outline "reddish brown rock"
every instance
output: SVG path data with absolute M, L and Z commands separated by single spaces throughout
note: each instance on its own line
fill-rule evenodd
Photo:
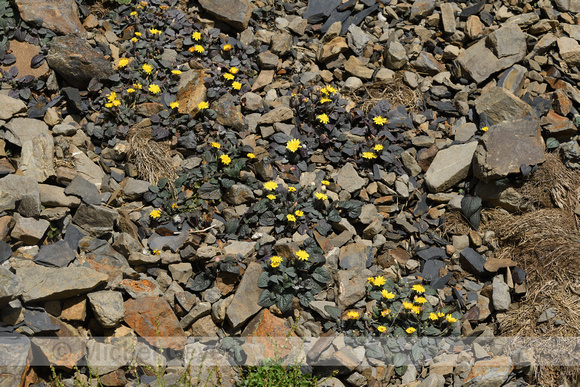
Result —
M 178 112 L 182 114 L 189 114 L 193 116 L 199 113 L 198 104 L 206 100 L 206 94 L 207 90 L 204 83 L 205 72 L 202 70 L 191 70 L 181 74 L 178 92 L 177 93 L 177 101 L 179 104 Z
M 273 70 L 262 70 L 256 79 L 253 85 L 252 86 L 252 91 L 256 91 L 261 89 L 266 86 L 272 83 L 274 78 L 275 71 Z
M 576 134 L 577 133 L 577 129 L 573 122 L 567 118 L 560 115 L 551 109 L 545 116 L 541 118 L 540 124 L 544 130 L 548 131 L 549 137 L 562 138 L 567 138 Z
M 510 357 L 504 357 L 499 357 L 489 360 L 481 360 L 476 362 L 464 382 L 464 386 L 500 386 L 506 381 L 513 368 Z
M 127 384 L 127 380 L 125 376 L 125 371 L 121 369 L 118 369 L 110 373 L 100 376 L 100 381 L 104 386 L 117 387 L 124 386 Z
M 0 217 L 0 240 L 5 240 L 6 238 L 10 233 L 14 225 L 14 220 L 11 216 L 7 215 L 6 216 Z
M 158 297 L 145 297 L 137 300 L 132 299 L 125 302 L 125 322 L 140 336 L 152 345 L 161 348 L 170 348 L 176 350 L 181 350 L 185 347 L 186 338 L 185 333 L 181 327 L 177 318 L 165 299 Z
M 561 115 L 566 116 L 571 112 L 573 106 L 571 101 L 564 90 L 560 89 L 554 92 L 552 96 L 553 100 L 553 105 L 554 111 Z
M 57 367 L 62 367 L 68 369 L 73 369 L 86 354 L 86 341 L 80 335 L 76 328 L 54 317 L 50 316 L 51 323 L 59 326 L 61 328 L 56 333 L 57 337 L 47 338 L 32 338 L 32 344 L 42 353 L 49 363 Z
M 261 343 L 264 347 L 263 357 L 268 358 L 274 358 L 276 355 L 282 357 L 286 356 L 294 345 L 298 345 L 299 341 L 298 336 L 286 326 L 286 320 L 273 316 L 268 309 L 264 309 L 250 321 L 245 329 L 242 333 L 242 337 L 248 337 L 248 343 L 253 344 Z
M 500 268 L 514 267 L 518 264 L 514 261 L 509 259 L 502 259 L 488 258 L 485 264 L 484 265 L 485 270 L 489 272 L 496 273 Z
M 18 77 L 30 75 L 36 77 L 40 77 L 46 74 L 50 71 L 49 67 L 46 61 L 36 69 L 31 68 L 31 61 L 34 56 L 40 53 L 40 47 L 26 42 L 20 42 L 13 39 L 10 43 L 10 52 L 16 57 L 16 61 L 13 65 L 0 67 L 2 70 L 7 71 L 15 65 L 18 70 Z
M 79 13 L 77 5 L 74 0 L 15 0 L 22 18 L 27 22 L 33 22 L 39 19 L 42 19 L 42 26 L 60 35 L 75 34 L 85 35 L 86 31 L 82 25 L 79 18 Z
M 211 105 L 217 114 L 217 122 L 226 127 L 231 127 L 237 131 L 241 131 L 247 128 L 244 118 L 241 112 L 241 106 L 237 103 L 237 99 L 228 92 Z
M 80 297 L 75 297 L 65 300 L 63 303 L 62 311 L 60 316 L 63 320 L 72 321 L 85 321 L 87 314 L 87 304 L 85 296 L 78 296 Z

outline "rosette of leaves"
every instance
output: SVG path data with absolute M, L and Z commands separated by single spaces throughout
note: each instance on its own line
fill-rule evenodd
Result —
M 258 279 L 257 286 L 264 289 L 260 296 L 258 303 L 260 306 L 269 307 L 275 304 L 283 313 L 291 310 L 293 297 L 298 297 L 300 304 L 304 307 L 308 306 L 314 299 L 314 296 L 322 291 L 325 286 L 331 281 L 331 277 L 328 271 L 323 266 L 325 260 L 322 250 L 318 247 L 314 239 L 310 238 L 304 243 L 305 251 L 309 254 L 308 261 L 300 260 L 295 256 L 288 258 L 283 258 L 283 260 L 277 267 L 273 267 L 269 262 L 264 262 L 262 266 L 264 270 Z
M 14 36 L 14 32 L 17 22 L 15 18 L 15 13 L 11 5 L 9 0 L 0 0 L 0 64 L 6 66 L 12 65 L 16 60 L 15 56 L 11 54 L 6 54 L 9 44 L 9 40 Z
M 242 258 L 240 254 L 237 258 L 230 256 L 224 258 L 209 265 L 207 265 L 192 278 L 190 278 L 186 285 L 186 289 L 199 293 L 211 287 L 217 277 L 221 273 L 226 273 L 238 277 L 241 275 L 241 265 L 240 263 Z

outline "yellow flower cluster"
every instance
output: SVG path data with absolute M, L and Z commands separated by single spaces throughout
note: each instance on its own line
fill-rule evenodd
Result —
M 161 90 L 161 88 L 156 84 L 152 84 L 148 86 L 148 91 L 153 94 L 158 94 Z
M 298 250 L 300 251 L 296 252 L 296 256 L 299 260 L 303 261 L 307 261 L 309 257 L 309 255 L 306 251 L 302 250 Z
M 272 256 L 270 259 L 270 263 L 271 267 L 275 268 L 278 267 L 283 260 L 283 258 L 279 256 Z
M 348 319 L 355 320 L 359 319 L 360 315 L 360 313 L 356 311 L 349 311 L 347 314 Z
M 272 181 L 267 181 L 269 182 L 264 183 L 264 189 L 269 190 L 267 191 L 272 191 L 277 189 L 278 188 L 278 184 L 276 182 Z
M 208 102 L 204 101 L 200 102 L 197 106 L 199 110 L 201 110 L 208 109 L 209 107 L 209 106 Z
M 152 210 L 149 215 L 152 219 L 156 219 L 160 218 L 161 214 L 161 211 L 156 209 L 154 210 Z
M 373 118 L 373 122 L 377 125 L 379 126 L 383 126 L 384 124 L 388 123 L 388 120 L 385 118 L 381 116 L 377 116 Z
M 378 158 L 377 157 L 377 155 L 375 153 L 371 152 L 363 152 L 362 155 L 362 157 L 369 160 Z
M 317 118 L 320 122 L 324 124 L 328 124 L 329 120 L 329 118 L 327 114 L 324 113 L 319 115 L 318 114 Z
M 386 279 L 382 276 L 379 276 L 375 277 L 368 277 L 368 282 L 375 286 L 382 286 L 386 283 Z
M 122 68 L 126 67 L 129 63 L 130 62 L 128 58 L 121 58 L 119 59 L 118 68 Z
M 316 192 L 315 195 L 316 199 L 323 201 L 328 199 L 328 196 L 322 193 L 318 192 Z
M 142 65 L 142 70 L 148 75 L 150 75 L 152 73 L 153 69 L 154 68 L 150 65 L 146 63 Z
M 335 94 L 337 91 L 337 89 L 336 89 L 330 85 L 328 85 L 326 86 L 320 90 L 321 93 L 327 95 L 331 94 Z
M 288 141 L 286 147 L 287 149 L 294 153 L 295 152 L 299 149 L 297 148 L 301 148 L 301 143 L 299 139 L 292 139 Z
M 117 93 L 113 91 L 107 96 L 107 100 L 110 101 L 104 105 L 108 108 L 117 107 L 121 105 L 121 101 L 118 99 L 117 98 Z
M 228 165 L 230 164 L 232 160 L 231 159 L 228 155 L 222 154 L 224 155 L 220 155 L 220 159 L 221 161 L 224 165 Z
M 296 217 L 292 214 L 287 214 L 286 217 L 289 222 L 294 222 L 296 221 Z

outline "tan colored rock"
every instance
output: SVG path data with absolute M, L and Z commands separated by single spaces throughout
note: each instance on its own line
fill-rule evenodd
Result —
M 202 70 L 197 70 L 193 70 L 187 71 L 181 74 L 177 95 L 177 101 L 179 104 L 178 112 L 182 114 L 189 114 L 193 116 L 197 115 L 199 112 L 198 104 L 206 100 L 206 94 L 207 90 L 204 83 L 205 72 Z

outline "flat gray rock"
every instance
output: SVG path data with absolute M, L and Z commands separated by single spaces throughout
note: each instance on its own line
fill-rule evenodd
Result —
M 16 209 L 22 216 L 31 217 L 36 217 L 40 215 L 41 202 L 40 198 L 39 185 L 35 178 L 11 174 L 0 179 L 0 210 L 11 210 Z
M 89 204 L 97 205 L 101 204 L 100 192 L 94 184 L 85 179 L 81 176 L 77 175 L 64 190 L 64 193 L 68 195 L 73 195 L 80 198 L 84 203 Z
M 259 263 L 253 262 L 248 267 L 237 289 L 233 300 L 227 309 L 226 316 L 231 326 L 235 329 L 239 327 L 262 309 L 257 302 L 263 290 L 257 286 L 257 281 L 262 271 L 261 265 Z
M 26 264 L 16 268 L 16 274 L 22 284 L 23 289 L 22 298 L 24 302 L 44 301 L 67 298 L 80 294 L 85 293 L 106 282 L 108 278 L 107 275 L 86 267 L 51 268 L 31 263 Z
M 15 275 L 9 270 L 2 266 L 0 266 L 0 306 L 4 306 L 5 304 L 21 295 L 22 291 L 22 286 L 17 276 Z
M 26 104 L 22 101 L 5 95 L 0 95 L 0 120 L 9 120 L 16 114 L 26 112 L 27 108 Z
M 351 163 L 346 163 L 340 170 L 337 177 L 337 183 L 342 189 L 346 190 L 351 193 L 353 193 L 361 189 L 365 185 L 366 181 L 365 179 L 361 178 L 355 168 Z
M 490 87 L 475 100 L 475 107 L 477 112 L 480 116 L 484 113 L 491 124 L 497 124 L 501 122 L 515 120 L 523 117 L 527 114 L 532 114 L 532 109 L 528 104 L 517 97 L 509 91 L 501 87 Z
M 239 31 L 242 31 L 247 28 L 251 16 L 252 4 L 247 0 L 200 0 L 199 2 L 202 8 L 220 20 L 230 25 Z
M 454 145 L 438 152 L 425 175 L 425 179 L 428 189 L 432 192 L 442 192 L 452 187 L 467 177 L 477 145 L 476 141 L 464 144 Z
M 72 222 L 92 233 L 100 234 L 100 233 L 113 231 L 114 227 L 119 223 L 119 213 L 115 210 L 102 206 L 98 206 L 91 204 L 88 205 L 83 203 L 77 210 Z
M 63 240 L 51 244 L 42 246 L 39 252 L 34 258 L 34 262 L 45 266 L 58 267 L 67 267 L 76 257 L 76 253 L 72 250 L 67 242 Z
M 98 322 L 105 328 L 113 328 L 123 321 L 125 310 L 123 296 L 121 292 L 106 290 L 94 292 L 88 294 L 88 298 L 92 309 Z

